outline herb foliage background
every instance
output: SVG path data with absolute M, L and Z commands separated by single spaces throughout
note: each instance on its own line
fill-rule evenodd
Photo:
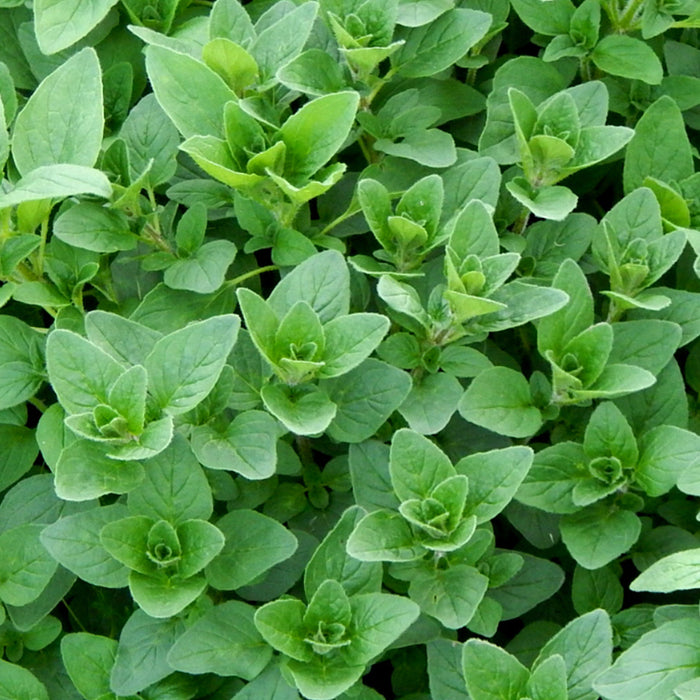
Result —
M 700 122 L 700 7 L 695 0 L 256 0 L 242 5 L 236 0 L 0 0 L 0 651 L 0 695 L 11 700 L 280 700 L 336 698 L 428 700 L 688 700 L 700 696 L 700 553 L 696 498 L 700 493 L 700 176 L 696 171 Z

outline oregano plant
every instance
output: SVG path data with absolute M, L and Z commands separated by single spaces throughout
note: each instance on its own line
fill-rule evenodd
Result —
M 690 700 L 700 695 L 700 554 L 698 516 L 700 470 L 700 4 L 692 0 L 23 0 L 0 0 L 0 698 L 14 700 Z

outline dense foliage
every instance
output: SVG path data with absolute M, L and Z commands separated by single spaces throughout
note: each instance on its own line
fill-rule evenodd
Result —
M 696 172 L 700 123 L 700 4 L 695 0 L 252 0 L 0 0 L 0 696 L 9 700 L 321 700 L 339 697 L 349 700 L 689 700 L 700 697 L 700 548 L 696 496 L 700 496 L 700 173 Z

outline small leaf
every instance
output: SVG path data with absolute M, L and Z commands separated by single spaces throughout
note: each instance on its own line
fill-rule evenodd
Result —
M 146 359 L 145 364 L 149 377 L 149 388 L 160 407 L 172 414 L 181 414 L 195 407 L 212 389 L 235 342 L 240 324 L 239 317 L 232 315 L 222 315 L 191 324 L 160 339 Z M 176 364 L 171 361 L 171 357 L 179 357 L 180 361 Z
M 479 374 L 472 382 L 462 397 L 458 407 L 460 414 L 469 421 L 498 433 L 514 437 L 527 437 L 533 435 L 542 424 L 542 417 L 538 408 L 533 405 L 528 382 L 520 373 L 506 367 L 492 367 Z
M 589 506 L 571 515 L 564 516 L 560 522 L 560 528 L 563 540 L 572 555 L 581 566 L 588 569 L 596 569 L 607 564 L 630 549 L 638 539 L 641 531 L 641 521 L 632 511 L 616 509 L 604 502 Z
M 268 664 L 273 652 L 264 642 L 253 622 L 254 608 L 240 601 L 229 601 L 212 608 L 195 622 L 176 642 L 168 653 L 168 662 L 177 670 L 191 674 L 214 673 L 220 676 L 237 676 L 250 681 Z
M 594 685 L 595 691 L 611 700 L 622 700 L 633 697 L 639 700 L 657 700 L 662 697 L 673 698 L 673 690 L 680 684 L 697 676 L 696 668 L 700 651 L 700 620 L 693 618 L 683 618 L 664 623 L 658 628 L 646 633 L 634 644 L 620 655 L 612 666 L 596 678 Z
M 599 69 L 613 75 L 633 79 L 637 79 L 649 84 L 656 85 L 662 81 L 663 71 L 660 61 L 649 45 L 639 39 L 619 34 L 610 34 L 599 41 L 591 54 L 591 59 Z
M 480 639 L 468 639 L 464 646 L 462 664 L 468 692 L 473 700 L 498 700 L 502 698 L 514 699 L 523 697 L 531 674 L 516 658 L 500 647 Z

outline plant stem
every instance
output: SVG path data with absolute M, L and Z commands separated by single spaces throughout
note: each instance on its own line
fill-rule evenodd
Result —
M 527 207 L 523 207 L 522 211 L 515 223 L 513 231 L 516 235 L 522 235 L 526 229 L 528 224 L 531 213 Z
M 352 202 L 351 203 L 347 210 L 337 217 L 323 228 L 317 235 L 317 237 L 321 237 L 325 235 L 334 228 L 360 211 L 362 210 L 356 203 Z
M 629 0 L 628 4 L 623 8 L 621 15 L 618 16 L 618 22 L 616 26 L 616 29 L 621 32 L 625 32 L 633 29 L 632 24 L 638 11 L 639 11 L 644 1 L 645 0 Z
M 84 632 L 88 631 L 80 619 L 72 609 L 68 603 L 65 598 L 61 600 L 63 604 L 70 616 L 77 624 L 80 629 Z
M 240 275 L 226 282 L 226 286 L 234 287 L 239 285 L 246 280 L 258 275 L 266 272 L 278 270 L 280 268 L 276 265 L 267 265 Z
M 48 216 L 42 220 L 41 225 L 40 234 L 41 238 L 36 261 L 36 272 L 38 277 L 41 278 L 43 274 L 45 251 L 48 235 Z

